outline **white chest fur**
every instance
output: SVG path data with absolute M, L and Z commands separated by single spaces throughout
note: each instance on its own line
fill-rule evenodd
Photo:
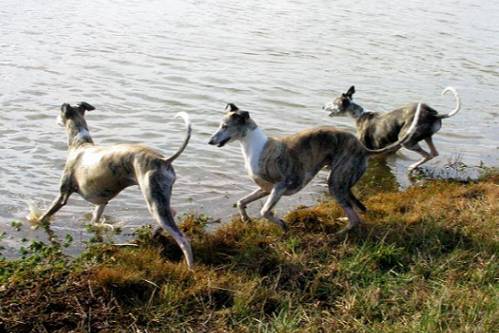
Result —
M 242 151 L 245 161 L 245 166 L 250 176 L 253 177 L 258 175 L 260 167 L 259 162 L 265 145 L 268 139 L 267 137 L 259 127 L 248 132 L 246 136 L 241 140 L 241 145 Z

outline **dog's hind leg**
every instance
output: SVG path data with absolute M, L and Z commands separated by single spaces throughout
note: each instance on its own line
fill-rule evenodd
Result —
M 348 224 L 344 228 L 337 232 L 338 235 L 344 234 L 362 223 L 362 220 L 352 207 L 351 201 L 349 197 L 348 199 L 348 195 L 341 192 L 342 190 L 337 187 L 333 186 L 332 189 L 330 186 L 330 192 L 335 198 L 344 211 L 348 219 Z
M 111 224 L 103 222 L 105 221 L 100 222 L 101 217 L 107 204 L 108 203 L 105 204 L 97 205 L 92 215 L 92 218 L 90 223 L 95 225 L 97 227 L 103 227 L 108 228 L 112 230 L 114 230 L 114 226 Z
M 343 209 L 348 218 L 349 221 L 347 225 L 342 229 L 335 234 L 340 235 L 341 235 L 351 230 L 362 223 L 361 219 L 355 211 L 351 206 L 342 206 Z
M 349 193 L 349 197 L 350 201 L 355 207 L 363 212 L 366 212 L 367 210 L 367 209 L 363 203 L 357 198 L 354 195 L 350 189 Z
M 436 157 L 440 155 L 439 154 L 432 140 L 432 139 L 431 135 L 430 137 L 424 139 L 430 149 L 430 150 L 432 157 Z
M 184 255 L 187 264 L 189 268 L 192 268 L 193 262 L 193 257 L 190 243 L 183 233 L 180 231 L 175 223 L 171 208 L 170 207 L 170 199 L 175 175 L 173 173 L 167 177 L 171 177 L 166 179 L 167 175 L 158 171 L 147 172 L 147 173 L 139 179 L 139 184 L 147 204 L 149 210 L 151 214 L 161 227 L 168 232 L 174 239 L 182 251 Z
M 250 222 L 250 219 L 248 215 L 247 216 L 246 208 L 249 203 L 269 195 L 269 193 L 262 190 L 262 189 L 259 188 L 246 196 L 237 201 L 237 206 L 240 212 L 241 218 L 243 222 Z
M 356 158 L 351 162 L 354 166 L 348 174 L 348 178 L 344 180 L 349 182 L 348 187 L 349 185 L 348 193 L 348 197 L 350 204 L 351 204 L 358 209 L 363 212 L 367 211 L 367 209 L 363 203 L 352 193 L 352 187 L 355 185 L 365 172 L 367 168 L 367 160 L 364 158 Z
M 328 178 L 328 185 L 330 194 L 333 196 L 344 211 L 348 219 L 348 223 L 347 226 L 340 230 L 337 234 L 342 234 L 347 232 L 362 223 L 361 219 L 355 211 L 352 206 L 356 206 L 361 210 L 366 207 L 351 193 L 351 188 L 363 174 L 366 165 L 365 161 L 346 161 L 336 164 L 336 167 L 333 166 Z M 353 169 L 347 169 L 347 165 L 354 165 Z M 364 163 L 363 165 L 358 163 Z
M 280 227 L 286 232 L 288 231 L 288 227 L 285 222 L 281 219 L 275 216 L 272 211 L 273 207 L 275 206 L 281 197 L 286 191 L 286 185 L 283 183 L 278 183 L 272 190 L 269 197 L 260 212 L 262 217 L 263 217 L 276 224 Z
M 408 170 L 410 172 L 417 168 L 424 163 L 432 159 L 434 156 L 427 152 L 418 144 L 415 144 L 411 146 L 405 146 L 405 148 L 418 153 L 423 156 L 423 158 L 417 162 L 409 166 Z
M 94 224 L 99 222 L 103 212 L 107 204 L 97 205 L 92 215 L 91 223 Z

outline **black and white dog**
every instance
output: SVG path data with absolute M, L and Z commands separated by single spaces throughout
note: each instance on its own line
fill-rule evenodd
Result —
M 390 112 L 382 113 L 365 111 L 363 107 L 353 102 L 353 95 L 355 92 L 355 87 L 351 86 L 346 93 L 343 93 L 332 101 L 324 106 L 323 109 L 329 112 L 331 117 L 348 114 L 356 120 L 356 125 L 358 137 L 365 146 L 370 149 L 379 149 L 395 142 L 405 135 L 411 124 L 418 104 L 414 103 L 396 109 Z M 448 87 L 443 90 L 442 95 L 448 92 L 452 92 L 456 100 L 456 108 L 448 114 L 439 114 L 437 111 L 425 104 L 421 105 L 421 114 L 414 134 L 409 141 L 403 144 L 403 147 L 416 152 L 422 155 L 422 159 L 410 166 L 409 171 L 413 170 L 434 157 L 438 156 L 438 152 L 435 147 L 432 141 L 432 135 L 436 133 L 441 127 L 441 120 L 453 116 L 460 110 L 461 106 L 459 95 L 453 87 Z M 422 148 L 419 143 L 422 139 L 425 141 L 430 149 L 430 154 Z

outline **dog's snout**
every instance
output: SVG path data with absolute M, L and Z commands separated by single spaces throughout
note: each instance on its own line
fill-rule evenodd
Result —
M 215 144 L 215 142 L 213 138 L 210 138 L 209 142 L 208 143 L 208 144 L 213 145 Z

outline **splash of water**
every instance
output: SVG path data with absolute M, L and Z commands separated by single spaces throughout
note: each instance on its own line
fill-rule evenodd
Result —
M 43 214 L 43 212 L 35 202 L 31 201 L 27 203 L 29 212 L 27 216 L 26 217 L 27 220 L 32 223 L 35 224 L 39 223 L 39 221 L 41 217 Z

